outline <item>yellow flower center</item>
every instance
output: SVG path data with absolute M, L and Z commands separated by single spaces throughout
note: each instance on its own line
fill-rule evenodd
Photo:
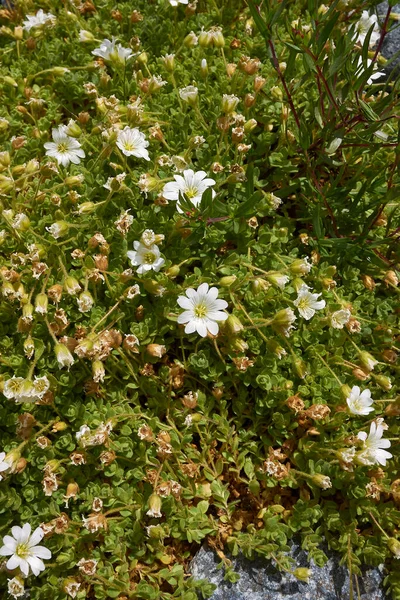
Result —
M 26 543 L 21 544 L 17 545 L 15 552 L 16 555 L 21 558 L 24 559 L 30 554 L 30 550 L 28 544 Z
M 135 147 L 133 143 L 127 141 L 124 143 L 124 147 L 126 151 L 131 151 L 135 150 Z
M 57 147 L 57 151 L 60 153 L 64 153 L 67 152 L 68 149 L 66 144 L 64 143 L 59 143 Z
M 144 262 L 147 264 L 151 264 L 156 261 L 154 260 L 156 259 L 155 254 L 151 252 L 148 252 L 143 255 Z
M 198 304 L 194 309 L 194 313 L 197 318 L 203 318 L 206 316 L 207 312 L 207 306 L 204 304 Z
M 196 196 L 198 192 L 197 188 L 191 187 L 192 188 L 187 188 L 185 192 L 186 196 L 190 199 L 191 199 Z

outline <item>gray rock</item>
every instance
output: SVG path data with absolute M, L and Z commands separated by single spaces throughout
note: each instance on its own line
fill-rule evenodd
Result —
M 242 556 L 231 558 L 235 570 L 240 576 L 240 580 L 235 583 L 224 581 L 224 569 L 216 569 L 220 562 L 218 558 L 210 548 L 203 546 L 195 556 L 191 564 L 191 572 L 195 580 L 206 579 L 217 586 L 210 600 L 350 600 L 350 585 L 348 571 L 345 566 L 339 566 L 339 555 L 324 549 L 329 559 L 325 566 L 321 568 L 308 563 L 306 551 L 301 550 L 298 544 L 292 542 L 291 555 L 295 560 L 297 566 L 310 568 L 312 572 L 309 584 L 299 581 L 289 574 L 277 570 L 272 562 L 259 558 L 253 561 L 248 560 Z M 365 570 L 362 577 L 357 577 L 362 600 L 390 600 L 383 590 L 383 567 Z M 354 585 L 354 598 L 357 598 L 357 593 Z
M 385 70 L 389 72 L 395 69 L 397 73 L 400 63 L 400 22 L 390 20 L 390 26 L 391 28 L 385 37 L 381 50 L 382 55 L 389 60 L 393 58 L 393 62 L 388 65 Z M 388 2 L 386 1 L 377 6 L 377 11 L 380 21 L 383 22 L 388 8 Z M 391 8 L 393 13 L 400 13 L 400 3 Z

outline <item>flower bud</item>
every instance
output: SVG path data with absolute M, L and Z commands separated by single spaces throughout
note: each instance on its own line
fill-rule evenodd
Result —
M 306 257 L 303 259 L 297 259 L 292 262 L 289 268 L 291 273 L 295 274 L 296 275 L 304 275 L 309 273 L 312 267 L 312 265 L 308 263 L 308 258 Z
M 79 126 L 74 120 L 70 119 L 70 121 L 68 122 L 66 131 L 67 135 L 71 136 L 72 137 L 77 138 L 82 134 L 82 130 Z M 80 180 L 79 183 L 83 180 L 83 176 L 81 175 L 77 175 L 76 178 Z M 74 176 L 70 177 L 73 178 Z
M 68 68 L 64 67 L 53 67 L 51 70 L 54 75 L 58 76 L 62 76 L 69 72 L 70 72 Z
M 237 279 L 237 276 L 235 275 L 229 275 L 231 276 L 226 276 L 222 277 L 219 281 L 219 285 L 222 287 L 229 287 L 233 285 Z
M 389 286 L 397 287 L 399 282 L 399 280 L 395 271 L 391 270 L 386 272 L 384 279 L 385 283 Z
M 351 387 L 346 384 L 345 384 L 340 387 L 340 391 L 343 398 L 346 399 L 350 396 L 351 392 Z
M 42 315 L 47 314 L 48 308 L 48 298 L 46 294 L 45 293 L 41 293 L 36 296 L 35 301 L 35 312 Z
M 84 179 L 82 175 L 72 175 L 74 176 L 69 176 L 65 178 L 64 183 L 65 185 L 70 186 L 74 186 L 82 184 L 82 183 Z
M 90 31 L 86 30 L 80 30 L 79 33 L 79 42 L 83 43 L 92 42 L 96 39 L 95 38 L 93 34 Z
M 96 203 L 90 201 L 82 203 L 78 206 L 77 213 L 81 215 L 84 214 L 90 214 L 94 212 L 97 208 L 97 203 Z
M 361 351 L 359 357 L 360 361 L 363 367 L 368 371 L 372 371 L 378 362 L 371 354 L 365 351 Z
M 157 494 L 154 493 L 150 496 L 149 501 L 149 509 L 146 514 L 152 517 L 159 518 L 162 516 L 161 511 L 162 502 L 161 497 Z
M 315 474 L 312 478 L 312 482 L 317 486 L 324 490 L 328 489 L 332 487 L 332 483 L 329 477 L 322 474 Z
M 196 34 L 192 31 L 184 38 L 183 45 L 186 47 L 193 47 L 197 45 L 198 43 L 198 38 Z
M 376 285 L 374 280 L 373 279 L 373 278 L 368 275 L 362 275 L 362 280 L 365 287 L 367 289 L 371 291 L 375 288 Z
M 389 549 L 396 558 L 400 558 L 400 543 L 397 539 L 393 538 L 388 538 L 387 543 Z
M 180 272 L 180 267 L 177 265 L 172 265 L 172 266 L 168 268 L 165 272 L 166 276 L 172 279 L 178 276 Z
M 4 152 L 0 152 L 0 165 L 6 168 L 10 166 L 11 162 L 10 153 L 7 151 L 2 151 Z
M 65 221 L 57 221 L 50 226 L 51 227 L 46 227 L 46 230 L 56 239 L 57 239 L 67 234 L 69 230 L 69 224 Z
M 105 371 L 104 364 L 99 360 L 95 360 L 92 364 L 92 372 L 93 380 L 97 383 L 102 383 L 104 380 L 105 375 Z
M 64 288 L 67 293 L 71 295 L 76 295 L 81 289 L 81 287 L 79 283 L 74 277 L 70 276 L 67 276 L 64 282 Z
M 201 61 L 200 65 L 200 69 L 202 77 L 205 78 L 207 77 L 208 73 L 208 66 L 207 61 L 204 57 Z
M 397 354 L 394 350 L 390 349 L 386 349 L 382 352 L 382 356 L 385 362 L 390 363 L 395 363 L 397 360 Z
M 302 379 L 304 379 L 308 373 L 306 365 L 302 359 L 298 357 L 293 357 L 292 360 L 293 366 L 297 375 Z
M 60 368 L 67 367 L 68 371 L 74 362 L 74 359 L 71 353 L 65 345 L 61 343 L 57 343 L 54 348 L 57 360 Z
M 163 57 L 165 67 L 167 71 L 172 72 L 174 71 L 175 67 L 175 55 L 173 54 L 168 54 Z
M 292 574 L 300 581 L 307 583 L 309 583 L 309 578 L 311 577 L 312 573 L 311 569 L 303 567 L 299 567 L 294 570 Z
M 380 374 L 380 375 L 375 376 L 375 381 L 383 390 L 388 391 L 392 388 L 392 385 L 390 380 L 389 377 Z
M 156 344 L 148 344 L 146 348 L 146 350 L 149 355 L 153 357 L 162 358 L 166 352 L 166 348 L 164 345 Z
M 247 134 L 254 130 L 257 126 L 257 122 L 255 119 L 251 119 L 247 121 L 246 122 L 243 127 L 246 134 Z
M 246 94 L 245 96 L 244 103 L 246 108 L 250 108 L 255 105 L 256 100 L 256 96 L 253 94 Z
M 224 328 L 228 333 L 232 335 L 236 335 L 241 332 L 244 328 L 243 324 L 240 321 L 235 315 L 231 314 L 230 314 L 224 324 Z
M 25 339 L 24 344 L 24 351 L 25 355 L 29 360 L 33 357 L 35 349 L 34 342 L 31 336 L 29 336 Z

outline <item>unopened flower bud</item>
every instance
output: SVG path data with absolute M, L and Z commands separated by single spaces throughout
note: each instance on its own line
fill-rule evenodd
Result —
M 229 287 L 233 285 L 237 279 L 237 276 L 235 275 L 228 275 L 230 276 L 225 276 L 220 279 L 219 281 L 219 285 L 222 287 Z
M 74 277 L 70 276 L 67 276 L 64 282 L 64 288 L 67 293 L 71 295 L 76 295 L 81 289 L 81 287 L 79 283 Z
M 173 54 L 168 54 L 163 57 L 166 70 L 170 72 L 173 72 L 175 68 L 175 55 Z
M 300 568 L 296 568 L 293 572 L 294 577 L 295 577 L 300 581 L 307 583 L 308 583 L 312 573 L 311 569 L 303 567 L 298 567 Z
M 183 45 L 187 47 L 193 47 L 197 45 L 198 43 L 198 38 L 196 34 L 192 31 L 184 38 Z
M 225 322 L 224 327 L 224 328 L 228 333 L 232 335 L 236 335 L 241 332 L 244 328 L 244 327 L 240 320 L 235 316 L 236 315 L 230 314 Z
M 365 351 L 361 351 L 359 357 L 360 361 L 363 367 L 368 371 L 372 371 L 378 362 L 371 354 Z
M 166 348 L 164 345 L 156 344 L 148 344 L 146 348 L 146 350 L 149 355 L 153 357 L 162 358 L 166 352 Z
M 375 377 L 375 381 L 383 390 L 388 391 L 392 388 L 392 385 L 390 380 L 389 377 L 380 374 Z
M 375 288 L 376 285 L 374 280 L 373 279 L 373 278 L 368 275 L 362 275 L 362 280 L 365 287 L 367 289 L 371 291 Z
M 42 315 L 47 314 L 48 306 L 48 298 L 46 294 L 45 293 L 41 293 L 36 296 L 35 301 L 35 312 Z
M 251 119 L 247 121 L 246 122 L 243 127 L 246 134 L 247 134 L 254 130 L 257 126 L 257 122 L 255 119 Z
M 400 543 L 397 539 L 393 538 L 388 538 L 387 543 L 389 549 L 396 558 L 400 558 Z
M 202 77 L 205 78 L 207 77 L 208 73 L 208 66 L 207 61 L 204 57 L 201 61 L 200 65 L 200 69 Z
M 315 474 L 312 478 L 313 483 L 317 486 L 324 490 L 328 489 L 332 487 L 332 483 L 329 477 L 322 474 Z
M 149 501 L 149 509 L 146 514 L 151 517 L 160 518 L 162 515 L 161 510 L 162 502 L 161 497 L 157 494 L 154 493 L 150 496 Z
M 102 383 L 104 380 L 105 375 L 105 371 L 104 364 L 99 360 L 95 360 L 92 364 L 92 372 L 93 380 L 97 383 Z

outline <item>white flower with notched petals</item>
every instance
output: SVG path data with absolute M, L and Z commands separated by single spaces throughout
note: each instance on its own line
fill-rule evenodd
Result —
M 383 424 L 373 421 L 371 424 L 369 434 L 363 431 L 358 433 L 358 439 L 363 440 L 363 447 L 361 451 L 356 454 L 356 461 L 364 465 L 371 465 L 378 464 L 386 467 L 386 460 L 392 458 L 392 454 L 384 450 L 392 445 L 389 439 L 382 439 L 384 428 Z
M 22 579 L 18 577 L 14 577 L 13 579 L 8 579 L 8 593 L 14 598 L 19 598 L 25 595 L 25 592 L 24 583 Z
M 367 389 L 362 392 L 358 386 L 353 386 L 349 395 L 346 400 L 348 406 L 351 413 L 357 415 L 367 415 L 375 409 L 372 408 L 373 400 L 371 397 L 371 393 L 369 389 Z
M 133 266 L 137 266 L 137 273 L 142 274 L 151 270 L 158 272 L 165 262 L 165 261 L 160 255 L 160 250 L 156 244 L 149 246 L 147 246 L 138 241 L 134 241 L 134 251 L 128 251 L 127 255 Z
M 21 392 L 23 384 L 25 379 L 21 377 L 16 377 L 14 376 L 10 379 L 6 380 L 4 384 L 3 391 L 4 396 L 8 399 L 13 399 L 18 396 Z
M 126 126 L 123 130 L 118 133 L 117 141 L 117 145 L 124 155 L 129 156 L 134 156 L 138 158 L 143 158 L 149 162 L 150 158 L 146 148 L 149 146 L 149 142 L 145 138 L 144 134 L 137 129 Z
M 23 23 L 23 29 L 28 32 L 33 28 L 45 26 L 50 26 L 54 25 L 56 21 L 56 17 L 50 13 L 46 13 L 40 8 L 35 15 L 27 15 L 26 19 Z
M 98 56 L 102 58 L 108 62 L 112 62 L 121 64 L 125 64 L 133 55 L 132 51 L 128 48 L 124 48 L 121 44 L 117 44 L 116 40 L 117 39 L 113 37 L 111 41 L 107 39 L 105 39 L 101 42 L 100 46 L 92 51 L 92 55 Z
M 330 319 L 331 325 L 334 328 L 339 329 L 343 329 L 344 325 L 346 325 L 348 322 L 351 316 L 351 314 L 350 310 L 346 309 L 342 309 L 337 311 L 332 314 Z
M 85 152 L 82 150 L 81 145 L 77 140 L 66 133 L 66 125 L 60 125 L 59 127 L 52 130 L 52 134 L 53 142 L 48 142 L 44 144 L 46 151 L 46 155 L 56 159 L 59 165 L 62 165 L 66 167 L 71 163 L 76 164 L 80 164 L 81 158 L 85 158 Z
M 3 477 L 2 477 L 1 473 L 6 471 L 11 468 L 12 465 L 5 460 L 6 456 L 6 453 L 4 452 L 0 452 L 0 481 L 1 481 Z
M 15 526 L 11 528 L 12 537 L 7 535 L 3 539 L 3 547 L 0 548 L 0 556 L 10 556 L 6 564 L 6 569 L 13 570 L 19 567 L 24 576 L 28 576 L 30 569 L 36 577 L 46 568 L 42 559 L 51 559 L 51 552 L 46 547 L 37 545 L 42 539 L 44 535 L 44 531 L 39 527 L 32 533 L 30 524 L 26 523 L 23 527 Z
M 308 320 L 310 320 L 314 316 L 316 311 L 324 308 L 326 304 L 324 300 L 318 300 L 320 293 L 314 294 L 310 292 L 308 286 L 304 283 L 300 288 L 298 292 L 298 296 L 294 303 L 298 310 L 301 316 Z
M 179 306 L 186 310 L 178 316 L 177 322 L 181 324 L 186 324 L 185 329 L 185 333 L 193 333 L 195 330 L 201 337 L 206 337 L 208 332 L 217 336 L 219 329 L 218 321 L 224 321 L 228 318 L 228 314 L 222 311 L 228 306 L 226 301 L 218 298 L 218 289 L 214 287 L 209 288 L 208 283 L 203 283 L 198 287 L 197 291 L 192 288 L 186 290 L 186 296 L 179 296 L 177 301 Z
M 380 38 L 380 29 L 377 16 L 375 14 L 370 16 L 368 11 L 364 10 L 362 14 L 360 19 L 356 25 L 356 42 L 363 44 L 371 27 L 373 26 L 373 28 L 369 43 L 369 46 L 372 47 L 377 43 Z
M 162 196 L 169 201 L 178 201 L 177 208 L 178 212 L 183 212 L 179 205 L 179 200 L 180 194 L 184 195 L 196 207 L 200 204 L 202 196 L 206 189 L 215 185 L 215 179 L 207 178 L 207 174 L 203 171 L 194 172 L 191 168 L 183 171 L 183 176 L 179 175 L 174 175 L 175 182 L 168 182 L 163 189 Z M 213 197 L 216 195 L 213 189 Z

